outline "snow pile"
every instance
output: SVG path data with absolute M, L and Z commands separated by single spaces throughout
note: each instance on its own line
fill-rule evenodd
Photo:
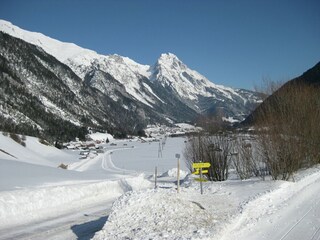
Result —
M 136 192 L 129 192 L 115 202 L 108 220 L 102 230 L 95 235 L 95 240 L 109 239 L 113 240 L 124 239 L 222 239 L 226 240 L 237 239 L 281 239 L 290 232 L 290 237 L 295 235 L 297 231 L 310 235 L 317 234 L 319 224 L 320 170 L 319 166 L 309 170 L 303 171 L 296 176 L 297 182 L 273 181 L 264 181 L 257 179 L 243 181 L 209 182 L 203 183 L 204 195 L 199 194 L 199 183 L 192 182 L 190 186 L 181 188 L 179 195 L 174 188 L 159 188 L 155 190 L 147 190 Z M 291 231 L 300 222 L 306 225 Z M 299 237 L 287 238 L 296 240 L 301 239 L 301 233 Z M 305 205 L 305 200 L 311 204 Z
M 32 189 L 27 189 L 1 192 L 0 197 L 0 227 L 6 227 L 12 225 L 30 222 L 31 221 L 44 219 L 53 216 L 68 212 L 73 212 L 83 207 L 93 206 L 115 198 L 120 196 L 127 191 L 138 190 L 150 187 L 150 182 L 146 180 L 143 175 L 127 180 L 123 179 L 115 181 L 95 181 L 91 183 L 86 182 L 82 183 L 76 182 L 70 182 L 60 186 L 44 187 Z
M 212 236 L 215 230 L 215 225 L 218 221 L 218 217 L 211 214 L 207 211 L 198 203 L 190 200 L 183 194 L 178 194 L 173 190 L 158 189 L 156 190 L 149 190 L 137 192 L 129 192 L 123 196 L 114 203 L 112 211 L 104 228 L 94 238 L 95 240 L 108 239 L 110 240 L 115 239 L 190 239 L 196 237 L 203 239 Z
M 177 178 L 178 173 L 178 169 L 176 168 L 172 168 L 174 169 L 169 170 L 167 173 L 169 177 L 172 177 Z M 188 174 L 188 172 L 181 170 L 180 171 L 180 178 L 185 178 Z

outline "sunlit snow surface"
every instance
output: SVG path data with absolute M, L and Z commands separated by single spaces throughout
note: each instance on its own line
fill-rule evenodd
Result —
M 216 239 L 230 240 L 237 239 L 243 240 L 253 239 L 292 239 L 296 240 L 303 239 L 319 239 L 320 217 L 320 167 L 300 173 L 296 182 L 250 180 L 244 181 L 228 181 L 221 183 L 205 183 L 203 196 L 199 191 L 199 183 L 191 181 L 184 186 L 178 194 L 175 189 L 159 188 L 155 190 L 149 190 L 130 192 L 124 195 L 115 202 L 108 220 L 103 229 L 95 235 L 95 240 L 108 239 Z
M 110 214 L 102 230 L 96 233 L 94 239 L 214 239 L 230 240 L 237 239 L 243 240 L 252 239 L 319 239 L 320 213 L 319 205 L 320 193 L 320 167 L 302 171 L 294 176 L 295 182 L 290 182 L 253 179 L 242 181 L 238 180 L 232 171 L 230 180 L 223 182 L 203 183 L 204 194 L 200 195 L 200 184 L 189 175 L 183 161 L 184 138 L 161 138 L 159 142 L 121 141 L 112 139 L 110 143 L 102 145 L 104 152 L 85 159 L 80 159 L 79 151 L 67 150 L 61 151 L 53 147 L 41 144 L 37 138 L 26 137 L 26 148 L 0 133 L 0 239 L 19 239 L 32 233 L 22 231 L 27 227 L 36 232 L 39 222 L 44 223 L 50 218 L 62 215 L 71 216 L 91 207 L 98 206 L 104 211 L 109 212 L 110 201 L 114 201 Z M 177 164 L 176 154 L 180 154 L 182 168 L 180 193 L 176 190 Z M 67 235 L 54 229 L 55 239 L 79 239 L 72 231 Z M 153 172 L 156 165 L 158 170 L 157 188 L 154 189 Z M 48 233 L 40 231 L 37 239 L 45 239 Z M 56 167 L 62 163 L 68 165 L 69 170 L 64 170 Z M 20 235 L 11 235 L 18 231 Z

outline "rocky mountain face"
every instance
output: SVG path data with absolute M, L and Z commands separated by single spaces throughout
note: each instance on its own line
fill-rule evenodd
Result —
M 170 124 L 174 122 L 194 122 L 200 115 L 207 114 L 214 115 L 218 113 L 222 116 L 241 120 L 253 110 L 261 101 L 259 94 L 250 91 L 230 88 L 214 84 L 200 74 L 189 68 L 173 54 L 169 53 L 161 55 L 154 65 L 142 65 L 128 58 L 117 55 L 100 55 L 93 51 L 82 48 L 74 44 L 61 42 L 38 33 L 28 32 L 17 27 L 6 21 L 0 20 L 0 82 L 1 86 L 0 107 L 1 128 L 14 130 L 27 133 L 32 132 L 63 138 L 72 132 L 72 137 L 83 132 L 83 127 L 92 127 L 104 129 L 116 133 L 134 133 L 142 129 L 146 124 L 155 123 Z

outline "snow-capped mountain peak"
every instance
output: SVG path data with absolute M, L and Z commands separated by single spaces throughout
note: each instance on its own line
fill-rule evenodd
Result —
M 161 54 L 157 62 L 158 65 L 162 65 L 165 66 L 179 70 L 187 69 L 187 66 L 175 55 L 171 53 L 164 53 L 162 54 Z
M 210 112 L 212 108 L 216 109 L 217 104 L 224 107 L 230 115 L 248 113 L 251 109 L 247 109 L 248 96 L 254 95 L 250 91 L 245 92 L 215 84 L 196 71 L 191 69 L 185 64 L 173 53 L 162 53 L 153 66 L 140 64 L 129 58 L 115 54 L 109 55 L 101 55 L 94 51 L 80 47 L 72 43 L 67 43 L 59 41 L 41 34 L 24 30 L 4 20 L 0 20 L 0 30 L 14 37 L 19 38 L 27 42 L 37 46 L 71 68 L 74 73 L 87 84 L 99 90 L 104 94 L 109 95 L 115 102 L 120 100 L 113 91 L 119 91 L 121 95 L 143 104 L 154 109 L 160 108 L 171 109 L 177 117 L 176 105 L 184 106 L 178 115 L 181 116 L 186 112 L 190 113 L 188 116 L 206 112 Z M 160 112 L 164 113 L 168 110 L 161 109 Z M 124 109 L 128 108 L 127 104 L 123 104 Z M 168 107 L 171 103 L 172 107 Z
M 48 53 L 56 57 L 59 61 L 64 62 L 69 58 L 73 58 L 80 55 L 87 56 L 84 59 L 88 60 L 89 56 L 92 57 L 99 55 L 96 52 L 91 50 L 82 48 L 78 46 L 73 43 L 67 43 L 48 37 L 41 33 L 33 32 L 28 31 L 20 28 L 7 21 L 0 19 L 0 30 L 10 35 L 40 47 Z
M 198 100 L 198 96 L 213 97 L 218 97 L 212 90 L 213 89 L 221 93 L 225 93 L 226 96 L 230 97 L 230 93 L 226 93 L 234 90 L 232 89 L 217 85 L 211 82 L 205 77 L 199 73 L 187 67 L 178 57 L 171 53 L 167 53 L 165 54 L 161 54 L 156 64 L 153 68 L 154 69 L 153 78 L 159 81 L 164 87 L 168 87 L 177 92 L 181 98 L 192 100 Z

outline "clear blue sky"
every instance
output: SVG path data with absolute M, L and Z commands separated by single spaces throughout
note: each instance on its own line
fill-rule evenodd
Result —
M 259 85 L 264 78 L 276 81 L 288 80 L 299 75 L 320 61 L 320 0 L 314 0 L 174 0 L 0 0 L 0 18 L 9 21 L 18 26 L 27 30 L 39 32 L 62 41 L 72 42 L 80 46 L 94 50 L 102 54 L 117 54 L 128 57 L 142 64 L 153 65 L 161 53 L 170 52 L 175 54 L 186 64 L 191 68 L 199 72 L 215 83 L 233 87 L 252 89 L 254 85 Z

